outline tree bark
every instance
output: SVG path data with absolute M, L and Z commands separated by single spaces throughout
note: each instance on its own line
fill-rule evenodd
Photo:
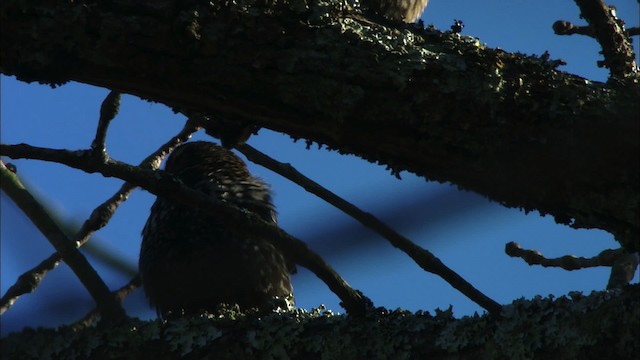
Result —
M 0 6 L 1 46 L 0 70 L 21 80 L 57 84 L 73 80 L 129 93 L 178 108 L 264 127 L 324 144 L 343 153 L 354 153 L 370 161 L 388 165 L 396 173 L 404 169 L 438 182 L 448 181 L 508 206 L 553 215 L 557 221 L 578 228 L 598 228 L 611 232 L 630 252 L 640 250 L 640 193 L 639 138 L 640 88 L 636 83 L 617 87 L 593 82 L 556 70 L 558 62 L 489 48 L 469 37 L 412 28 L 387 28 L 369 21 L 361 15 L 337 10 L 332 3 L 316 2 L 231 3 L 190 1 L 137 2 L 113 1 L 60 2 L 4 0 Z
M 577 293 L 553 300 L 537 297 L 532 300 L 518 300 L 506 307 L 503 318 L 498 320 L 487 315 L 453 319 L 449 311 L 436 311 L 436 315 L 379 309 L 363 318 L 340 316 L 320 311 L 271 314 L 258 319 L 227 310 L 227 317 L 202 317 L 170 321 L 162 326 L 156 321 L 129 320 L 121 326 L 104 328 L 87 328 L 76 333 L 70 328 L 26 330 L 3 339 L 1 350 L 2 359 L 124 359 L 361 359 L 599 359 L 632 359 L 640 350 L 640 286 L 634 285 L 623 290 L 595 292 L 587 297 Z
M 3 0 L 0 4 L 0 72 L 25 80 L 58 85 L 72 80 L 97 85 L 227 121 L 260 126 L 303 138 L 389 166 L 393 173 L 406 169 L 430 180 L 451 182 L 508 206 L 552 214 L 557 221 L 579 227 L 609 230 L 628 251 L 640 251 L 640 163 L 639 86 L 595 83 L 557 70 L 558 62 L 490 49 L 469 37 L 407 27 L 385 27 L 331 3 L 277 0 L 268 4 L 245 2 L 88 0 L 84 1 Z M 588 297 L 519 300 L 505 310 L 504 318 L 477 317 L 455 320 L 445 313 L 435 316 L 399 312 L 371 314 L 362 319 L 324 315 L 268 315 L 261 320 L 178 320 L 161 329 L 153 322 L 128 321 L 124 326 L 74 332 L 67 328 L 27 330 L 2 340 L 2 358 L 46 357 L 139 358 L 162 354 L 166 358 L 192 357 L 269 358 L 436 358 L 629 358 L 640 350 L 638 285 L 620 291 L 596 293 Z

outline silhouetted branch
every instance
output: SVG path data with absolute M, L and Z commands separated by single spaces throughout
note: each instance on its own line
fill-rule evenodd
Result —
M 113 215 L 118 207 L 124 202 L 136 187 L 136 185 L 129 183 L 124 183 L 116 193 L 100 205 L 94 209 L 89 217 L 83 224 L 76 234 L 74 240 L 78 246 L 83 246 L 89 239 L 92 234 L 106 225 Z M 21 295 L 34 292 L 48 271 L 52 270 L 57 267 L 62 259 L 60 253 L 56 252 L 43 261 L 35 267 L 22 274 L 18 279 L 14 285 L 9 288 L 0 301 L 0 315 L 9 309 Z M 189 139 L 198 128 L 193 121 L 187 121 L 182 130 L 175 136 L 142 161 L 139 166 L 143 168 L 157 169 L 160 165 L 163 158 L 175 147 Z
M 637 199 L 639 176 L 636 155 L 639 151 L 638 84 L 609 85 L 592 82 L 556 69 L 559 63 L 544 56 L 526 56 L 485 46 L 472 37 L 430 30 L 402 31 L 344 17 L 339 2 L 249 1 L 241 6 L 213 1 L 153 2 L 164 11 L 150 10 L 145 5 L 115 6 L 113 1 L 52 2 L 5 0 L 0 1 L 0 73 L 22 80 L 53 84 L 75 81 L 110 88 L 181 109 L 220 116 L 241 125 L 250 124 L 320 143 L 337 150 L 388 166 L 395 172 L 406 170 L 433 181 L 450 182 L 463 189 L 479 193 L 504 206 L 550 214 L 559 222 L 575 228 L 598 228 L 610 232 L 628 251 L 640 250 L 640 212 Z
M 62 257 L 56 252 L 43 261 L 38 265 L 19 276 L 15 284 L 12 285 L 5 293 L 0 300 L 0 316 L 11 307 L 19 297 L 25 294 L 33 292 L 37 288 L 47 272 L 57 267 L 62 260 Z
M 127 284 L 112 293 L 118 301 L 122 304 L 123 300 L 133 291 L 141 286 L 141 277 L 137 273 Z M 100 313 L 96 307 L 88 313 L 81 319 L 69 326 L 75 331 L 78 331 L 89 326 L 95 322 L 99 317 Z
M 508 242 L 505 247 L 505 253 L 512 257 L 517 257 L 521 258 L 530 265 L 540 265 L 544 267 L 559 267 L 569 271 L 582 269 L 591 267 L 606 266 L 612 266 L 618 258 L 625 254 L 624 250 L 620 249 L 608 249 L 604 250 L 596 256 L 589 258 L 579 257 L 572 255 L 566 255 L 559 258 L 546 258 L 538 250 L 532 250 L 522 249 L 518 243 L 514 242 Z
M 500 320 L 488 315 L 454 319 L 450 311 L 422 312 L 413 313 L 402 309 L 374 311 L 357 321 L 319 309 L 308 312 L 300 308 L 290 312 L 266 314 L 258 319 L 229 309 L 225 316 L 200 316 L 173 320 L 163 323 L 130 318 L 123 326 L 103 328 L 88 328 L 74 332 L 70 327 L 28 329 L 10 334 L 2 339 L 0 357 L 4 360 L 47 359 L 191 359 L 241 360 L 250 359 L 426 359 L 432 360 L 519 359 L 635 359 L 640 351 L 640 285 L 635 284 L 622 290 L 595 291 L 588 295 L 573 291 L 567 296 L 537 296 L 532 299 L 519 299 L 505 306 L 504 316 Z
M 257 216 L 240 210 L 232 206 L 218 202 L 214 198 L 185 186 L 178 182 L 169 174 L 162 171 L 153 171 L 136 167 L 111 159 L 103 161 L 92 156 L 91 151 L 84 150 L 72 151 L 33 147 L 25 144 L 13 145 L 1 144 L 0 149 L 0 154 L 14 158 L 28 158 L 60 163 L 90 173 L 99 173 L 107 177 L 116 177 L 135 184 L 158 196 L 162 196 L 197 209 L 201 209 L 214 216 L 223 218 L 230 223 L 242 224 L 239 228 L 249 229 L 253 232 L 260 232 L 267 238 L 271 239 L 279 248 L 300 265 L 307 268 L 322 280 L 342 301 L 343 306 L 351 315 L 360 315 L 373 305 L 371 301 L 359 292 L 350 287 L 320 256 L 315 253 L 303 242 L 287 233 L 276 226 L 266 222 Z
M 27 216 L 49 241 L 76 275 L 94 299 L 104 319 L 110 321 L 122 318 L 125 314 L 123 309 L 111 294 L 107 286 L 84 256 L 77 248 L 77 244 L 70 239 L 66 235 L 51 218 L 41 205 L 29 192 L 20 181 L 16 175 L 0 163 L 0 169 L 2 189 Z M 15 302 L 15 300 L 9 300 L 7 304 Z
M 440 276 L 452 286 L 492 314 L 499 315 L 501 311 L 501 305 L 485 295 L 440 261 L 437 257 L 427 250 L 422 248 L 397 232 L 371 214 L 361 210 L 354 205 L 336 195 L 299 172 L 292 165 L 279 162 L 248 145 L 244 144 L 235 147 L 250 160 L 271 170 L 290 180 L 349 215 L 365 226 L 373 230 L 385 238 L 395 247 L 409 255 L 422 269 Z
M 540 251 L 523 249 L 515 242 L 508 242 L 505 247 L 505 253 L 510 256 L 522 258 L 528 265 L 540 265 L 544 267 L 558 267 L 569 271 L 601 266 L 612 267 L 607 289 L 619 288 L 628 284 L 632 279 L 640 261 L 640 257 L 638 253 L 629 253 L 623 249 L 608 249 L 604 250 L 594 257 L 589 258 L 579 257 L 572 255 L 567 255 L 557 258 L 547 258 L 542 255 Z

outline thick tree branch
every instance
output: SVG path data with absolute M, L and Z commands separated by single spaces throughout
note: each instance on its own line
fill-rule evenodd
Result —
M 82 170 L 88 173 L 99 173 L 107 177 L 115 177 L 137 185 L 158 196 L 163 196 L 196 209 L 200 209 L 209 213 L 213 216 L 225 218 L 229 226 L 237 226 L 237 232 L 248 231 L 255 233 L 262 233 L 265 237 L 270 239 L 285 253 L 298 264 L 308 269 L 321 279 L 342 301 L 344 308 L 352 315 L 361 315 L 372 306 L 371 301 L 360 292 L 355 290 L 318 255 L 311 250 L 305 243 L 295 238 L 276 226 L 263 220 L 256 215 L 242 211 L 228 204 L 221 204 L 211 197 L 183 185 L 177 181 L 169 174 L 162 171 L 153 171 L 136 167 L 110 159 L 95 158 L 91 150 L 68 151 L 34 147 L 25 144 L 15 145 L 0 144 L 0 155 L 7 156 L 15 159 L 24 158 L 36 159 L 64 164 L 70 167 Z
M 296 310 L 290 313 L 270 314 L 259 318 L 230 311 L 227 317 L 180 319 L 168 322 L 161 327 L 157 321 L 143 322 L 132 318 L 127 325 L 116 328 L 87 328 L 77 333 L 70 328 L 26 330 L 8 336 L 0 349 L 1 359 L 14 360 L 53 358 L 62 360 L 78 358 L 78 354 L 88 359 L 139 358 L 184 359 L 340 359 L 345 360 L 368 359 L 582 359 L 634 359 L 640 350 L 640 296 L 638 284 L 621 290 L 591 293 L 588 297 L 572 292 L 569 297 L 522 299 L 506 306 L 505 317 L 498 320 L 489 316 L 478 316 L 453 319 L 449 311 L 436 311 L 435 316 L 421 312 L 413 314 L 404 310 L 387 311 L 382 309 L 357 319 L 333 315 L 329 312 Z
M 470 38 L 436 32 L 386 28 L 371 22 L 355 20 L 339 11 L 339 3 L 274 2 L 266 5 L 200 1 L 123 5 L 118 1 L 57 2 L 4 0 L 0 5 L 1 72 L 24 80 L 56 84 L 72 80 L 102 86 L 198 113 L 219 115 L 240 123 L 258 125 L 325 144 L 332 148 L 388 165 L 395 171 L 407 170 L 435 181 L 449 181 L 511 207 L 553 215 L 557 221 L 578 228 L 599 228 L 612 232 L 628 251 L 640 251 L 640 167 L 638 163 L 640 122 L 635 118 L 640 111 L 640 86 L 631 82 L 622 87 L 597 84 L 556 70 L 556 62 L 491 49 Z

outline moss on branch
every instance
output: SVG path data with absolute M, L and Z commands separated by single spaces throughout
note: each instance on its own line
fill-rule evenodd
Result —
M 356 8 L 343 11 L 341 1 L 279 1 L 266 3 L 243 0 L 223 2 L 193 1 L 140 2 L 112 1 L 59 2 L 6 0 L 0 4 L 1 44 L 0 72 L 23 80 L 57 84 L 74 80 L 121 91 L 179 108 L 284 132 L 295 138 L 305 138 L 388 166 L 396 173 L 405 169 L 431 180 L 451 182 L 507 206 L 554 215 L 556 221 L 578 228 L 598 228 L 612 232 L 628 251 L 640 250 L 640 167 L 636 158 L 640 150 L 638 114 L 640 86 L 632 81 L 623 86 L 599 84 L 556 70 L 561 62 L 488 48 L 471 37 L 406 26 L 388 28 L 366 19 Z
M 131 319 L 120 326 L 105 328 L 89 328 L 75 333 L 69 326 L 55 329 L 26 329 L 3 338 L 2 359 L 121 359 L 125 358 L 202 359 L 409 359 L 423 358 L 444 359 L 454 355 L 459 359 L 523 359 L 542 358 L 549 359 L 632 358 L 640 349 L 640 288 L 636 284 L 623 290 L 596 292 L 586 296 L 576 292 L 556 299 L 537 297 L 531 300 L 517 300 L 505 307 L 503 318 L 498 320 L 486 315 L 454 319 L 449 311 L 436 311 L 435 316 L 428 313 L 412 313 L 401 310 L 388 311 L 380 307 L 363 318 L 353 318 L 318 309 L 308 312 L 301 310 L 271 314 L 261 317 L 240 313 L 234 308 L 223 309 L 224 315 L 173 320 L 161 326 L 159 322 Z

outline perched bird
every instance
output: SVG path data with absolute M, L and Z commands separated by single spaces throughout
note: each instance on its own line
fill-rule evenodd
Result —
M 372 12 L 387 19 L 400 22 L 412 23 L 416 21 L 428 4 L 428 0 L 361 0 L 362 3 Z
M 250 228 L 229 224 L 206 213 L 159 196 L 151 208 L 150 215 L 143 229 L 139 265 L 143 288 L 152 306 L 156 307 L 160 317 L 168 317 L 213 310 L 221 303 L 238 304 L 242 309 L 255 308 L 266 310 L 274 305 L 274 296 L 289 300 L 288 305 L 292 305 L 292 288 L 289 275 L 295 268 L 275 246 L 259 234 L 252 234 Z M 177 147 L 167 160 L 165 169 L 185 185 L 202 192 L 216 199 L 257 215 L 266 221 L 276 224 L 276 216 L 268 186 L 260 180 L 252 177 L 243 161 L 231 151 L 209 142 L 190 142 Z

